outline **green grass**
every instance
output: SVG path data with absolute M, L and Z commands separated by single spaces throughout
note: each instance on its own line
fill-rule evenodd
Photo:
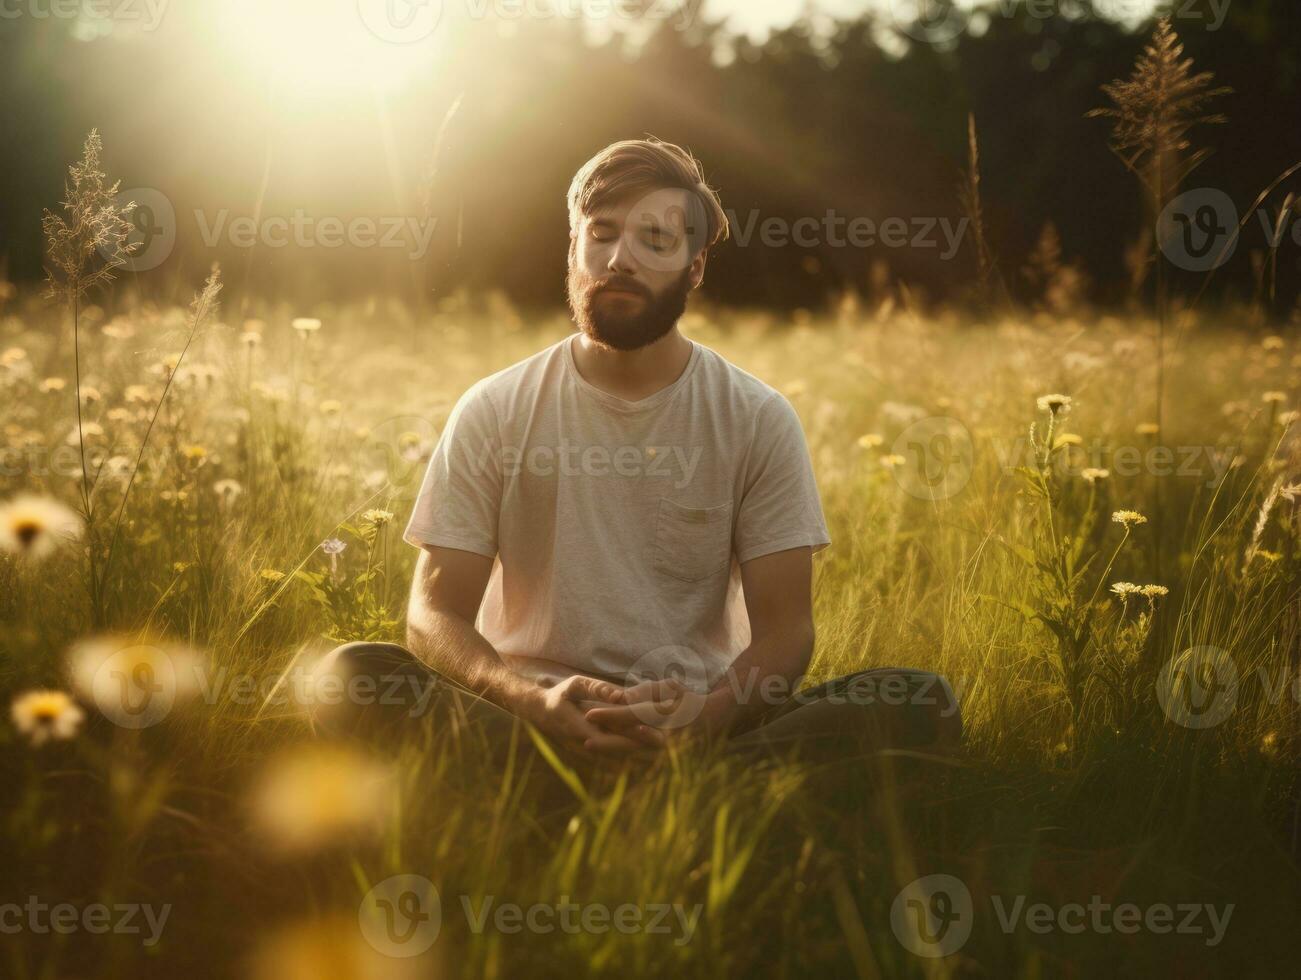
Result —
M 248 803 L 265 760 L 309 737 L 300 713 L 252 699 L 199 698 L 142 732 L 121 730 L 93 712 L 78 739 L 30 749 L 10 725 L 2 730 L 8 901 L 171 903 L 163 940 L 146 950 L 135 936 L 7 934 L 0 957 L 11 976 L 236 975 L 282 930 L 323 922 L 304 942 L 341 976 L 366 975 L 356 909 L 369 885 L 399 872 L 432 878 L 443 899 L 443 929 L 425 967 L 463 975 L 1091 976 L 1276 974 L 1293 961 L 1287 947 L 1297 915 L 1297 723 L 1298 575 L 1297 502 L 1277 496 L 1251 548 L 1261 506 L 1277 480 L 1297 484 L 1301 453 L 1278 416 L 1295 404 L 1301 354 L 1294 331 L 1282 348 L 1208 320 L 1186 323 L 1166 368 L 1165 432 L 1135 433 L 1153 414 L 1152 324 L 1120 320 L 975 323 L 849 308 L 791 327 L 766 314 L 691 314 L 684 332 L 785 391 L 804 420 L 833 544 L 816 562 L 817 678 L 888 664 L 933 669 L 948 676 L 962 700 L 967 740 L 955 758 L 900 754 L 847 758 L 833 765 L 784 760 L 744 766 L 689 749 L 644 772 L 574 772 L 572 787 L 528 751 L 508 755 L 437 718 L 415 726 L 395 755 L 380 834 L 292 859 L 270 852 Z M 526 323 L 502 304 L 451 302 L 429 316 L 381 303 L 316 311 L 325 327 L 304 341 L 288 327 L 295 310 L 259 307 L 266 343 L 244 347 L 240 315 L 203 327 L 160 411 L 98 604 L 87 587 L 88 555 L 70 548 L 38 564 L 0 557 L 0 680 L 6 701 L 32 687 L 64 687 L 68 647 L 99 627 L 171 638 L 203 651 L 210 669 L 272 683 L 301 654 L 358 635 L 398 639 L 414 552 L 399 537 L 423 462 L 402 457 L 405 431 L 429 443 L 466 386 L 565 335 L 567 320 Z M 6 456 L 0 501 L 26 489 L 76 502 L 81 469 L 48 475 L 38 464 L 75 431 L 70 338 L 58 312 L 25 298 L 0 311 L 0 348 L 23 348 L 0 373 Z M 138 445 L 153 405 L 125 402 L 126 385 L 148 384 L 155 399 L 188 329 L 183 310 L 141 304 L 117 311 L 132 337 L 105 336 L 106 313 L 92 308 L 83 321 L 82 382 L 100 393 L 85 411 L 122 453 Z M 1195 935 L 1001 931 L 989 896 L 1038 902 L 1232 903 L 1236 910 L 1218 947 Z M 704 907 L 690 943 L 659 934 L 471 932 L 458 896 L 518 903 L 679 903 Z M 1049 391 L 1072 395 L 1075 407 L 1058 426 L 1104 448 L 1094 504 L 1077 465 L 1051 477 L 1053 532 L 1079 540 L 1079 588 L 1056 584 L 1047 506 L 1011 457 Z M 929 961 L 906 951 L 890 928 L 891 903 L 907 881 L 936 872 L 960 877 L 975 900 L 974 932 L 958 953 Z M 1223 648 L 1242 677 L 1234 712 L 1215 728 L 1190 730 L 1168 721 L 1156 699 L 1158 673 L 1170 657 L 1194 645 Z M 914 416 L 956 418 L 972 437 L 970 479 L 947 500 L 920 499 L 881 460 Z M 1241 458 L 1217 487 L 1204 458 L 1198 474 L 1121 473 L 1116 448 L 1209 447 Z M 105 476 L 95 490 L 92 550 L 102 562 L 122 487 Z M 1169 587 L 1145 622 L 1146 599 L 1132 599 L 1125 617 L 1107 587 L 1118 579 Z M 1056 611 L 1089 620 L 1077 660 L 1042 622 Z M 1143 512 L 1092 604 L 1088 600 L 1123 532 L 1108 516 L 1119 508 Z M 335 590 L 321 540 L 346 539 Z M 223 508 L 212 486 L 236 479 L 244 493 Z M 387 507 L 396 519 L 376 529 L 359 515 Z M 1073 703 L 1062 681 L 1068 666 L 1084 681 Z M 398 976 L 409 961 L 382 960 L 381 975 Z M 49 375 L 68 379 L 64 391 L 38 390 Z

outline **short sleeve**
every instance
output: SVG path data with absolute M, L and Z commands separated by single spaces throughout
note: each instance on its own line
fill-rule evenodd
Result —
M 735 551 L 738 562 L 744 562 L 770 553 L 807 546 L 817 552 L 828 546 L 830 541 L 815 481 L 811 459 L 798 415 L 787 399 L 775 392 L 759 410 L 752 444 L 747 457 L 742 496 L 735 534 Z
M 492 558 L 497 554 L 497 537 L 502 489 L 500 437 L 494 409 L 486 394 L 477 386 L 468 390 L 455 405 L 433 452 L 403 537 L 411 545 L 447 547 L 474 552 Z

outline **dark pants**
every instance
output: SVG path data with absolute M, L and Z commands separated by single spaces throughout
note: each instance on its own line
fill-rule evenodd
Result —
M 796 745 L 818 756 L 836 756 L 890 748 L 942 748 L 956 746 L 962 735 L 962 720 L 954 692 L 943 677 L 925 671 L 897 668 L 880 668 L 851 674 L 802 691 L 764 710 L 749 727 L 728 735 L 728 749 L 780 749 Z M 329 734 L 377 734 L 431 714 L 454 733 L 483 738 L 496 745 L 506 744 L 519 733 L 518 718 L 508 711 L 455 685 L 396 644 L 355 642 L 338 647 L 327 655 L 318 672 L 332 674 L 346 683 L 346 693 L 334 705 L 318 707 L 315 717 L 319 727 Z M 622 679 L 601 677 L 619 685 L 625 685 Z

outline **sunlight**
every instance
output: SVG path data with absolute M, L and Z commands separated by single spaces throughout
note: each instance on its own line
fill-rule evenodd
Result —
M 249 73 L 269 76 L 287 88 L 313 91 L 369 86 L 384 91 L 398 90 L 432 55 L 432 40 L 436 35 L 441 4 L 395 0 L 227 0 L 218 9 L 222 39 Z

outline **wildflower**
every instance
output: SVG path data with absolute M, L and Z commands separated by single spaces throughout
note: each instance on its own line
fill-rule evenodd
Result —
M 108 410 L 105 417 L 110 421 L 120 423 L 125 423 L 129 422 L 134 418 L 134 414 L 128 409 L 119 406 Z
M 0 366 L 7 368 L 12 368 L 27 358 L 26 351 L 19 347 L 12 347 L 5 350 L 0 356 Z
M 50 377 L 43 380 L 38 386 L 39 390 L 43 393 L 59 392 L 65 389 L 67 383 L 65 379 L 57 377 Z
M 1132 510 L 1120 510 L 1113 513 L 1111 518 L 1113 522 L 1123 524 L 1127 529 L 1132 525 L 1143 524 L 1147 522 L 1147 518 L 1140 513 Z
M 412 920 L 417 931 L 400 933 L 400 941 L 367 938 L 386 936 L 386 900 L 384 908 L 377 907 L 373 914 L 375 932 L 367 932 L 358 927 L 358 916 L 331 915 L 293 922 L 259 938 L 250 958 L 247 975 L 250 980 L 293 980 L 298 977 L 319 980 L 351 980 L 355 978 L 385 978 L 389 980 L 418 980 L 447 974 L 430 950 L 413 956 L 408 951 L 418 946 L 424 951 L 423 936 L 434 932 L 427 921 Z M 403 919 L 397 919 L 398 926 L 405 928 Z
M 319 406 L 319 410 L 328 417 L 338 416 L 342 410 L 342 404 L 339 400 L 331 400 L 322 401 Z
M 1138 585 L 1128 582 L 1116 582 L 1111 585 L 1110 590 L 1112 593 L 1123 598 L 1127 598 L 1128 596 L 1140 594 L 1143 590 Z
M 880 464 L 887 469 L 893 469 L 906 463 L 906 458 L 899 454 L 888 454 L 880 457 Z
M 216 481 L 213 485 L 213 490 L 220 499 L 223 505 L 230 505 L 242 494 L 243 488 L 239 482 L 230 478 L 226 478 Z
M 55 499 L 24 494 L 0 506 L 0 550 L 23 556 L 38 559 L 47 557 L 61 545 L 74 541 L 80 537 L 84 528 L 82 517 Z
M 66 441 L 68 445 L 75 446 L 83 439 L 87 440 L 97 438 L 102 438 L 105 434 L 103 427 L 98 423 L 90 421 L 85 421 L 81 424 L 80 431 L 75 428 L 70 431 Z
M 181 453 L 189 462 L 201 465 L 206 459 L 208 455 L 207 449 L 201 445 L 197 444 L 188 444 L 181 447 Z
M 369 509 L 361 515 L 362 520 L 378 527 L 382 527 L 392 521 L 395 515 L 392 512 L 380 509 Z
M 1261 738 L 1260 747 L 1261 752 L 1268 757 L 1272 758 L 1276 756 L 1278 751 L 1278 737 L 1276 732 L 1271 731 L 1267 733 Z
M 305 854 L 355 835 L 375 835 L 381 829 L 391 801 L 392 775 L 388 768 L 355 750 L 339 747 L 313 746 L 291 750 L 269 762 L 251 790 L 252 822 L 268 847 L 286 854 Z
M 173 563 L 172 568 L 174 573 L 178 575 L 184 574 L 189 568 L 194 567 L 195 562 L 178 561 Z
M 133 384 L 127 386 L 124 391 L 124 399 L 127 404 L 146 404 L 152 402 L 153 396 L 151 389 L 148 386 L 139 384 Z
M 869 450 L 881 446 L 884 441 L 883 436 L 877 433 L 868 433 L 859 437 L 856 444 L 861 448 Z
M 110 339 L 119 340 L 123 340 L 131 338 L 135 332 L 133 325 L 128 321 L 119 318 L 118 317 L 101 327 L 101 332 Z
M 314 318 L 310 318 L 301 317 L 292 319 L 291 327 L 301 335 L 304 339 L 311 333 L 317 332 L 321 327 L 321 320 Z
M 1153 422 L 1144 422 L 1137 425 L 1135 430 L 1138 435 L 1145 436 L 1153 436 L 1159 434 L 1159 426 Z
M 1262 348 L 1268 351 L 1277 351 L 1283 349 L 1285 345 L 1284 338 L 1278 335 L 1271 335 L 1266 337 L 1262 341 Z
M 347 546 L 345 542 L 338 538 L 329 538 L 322 542 L 321 547 L 322 551 L 328 555 L 334 556 L 343 552 Z
M 1283 427 L 1290 426 L 1301 418 L 1301 411 L 1293 410 L 1289 410 L 1279 414 L 1277 420 Z
M 87 385 L 82 385 L 80 395 L 83 404 L 87 405 L 102 401 L 102 395 L 97 388 Z
M 1093 467 L 1088 467 L 1082 470 L 1081 475 L 1082 479 L 1091 484 L 1109 478 L 1110 474 L 1108 469 Z
M 86 700 L 93 702 L 103 715 L 119 726 L 131 729 L 145 728 L 162 721 L 174 707 L 195 697 L 202 689 L 201 673 L 202 657 L 197 651 L 180 644 L 137 639 L 111 634 L 101 634 L 84 638 L 73 646 L 68 653 L 68 663 L 74 686 Z
M 79 730 L 84 719 L 84 712 L 65 692 L 54 690 L 34 690 L 15 698 L 11 706 L 11 718 L 16 729 L 34 746 L 40 746 L 50 739 L 65 740 L 73 738 Z
M 1262 394 L 1261 399 L 1265 404 L 1280 404 L 1287 400 L 1286 393 L 1281 391 L 1268 391 Z
M 160 497 L 165 501 L 171 503 L 181 503 L 188 499 L 188 491 L 181 489 L 176 491 L 168 490 L 164 490 L 160 492 Z
M 253 331 L 245 331 L 240 336 L 240 342 L 250 348 L 255 347 L 262 343 L 262 338 L 261 334 Z
M 1039 411 L 1048 413 L 1056 417 L 1063 417 L 1070 412 L 1072 405 L 1072 397 L 1062 394 L 1050 394 L 1037 397 L 1036 406 Z

